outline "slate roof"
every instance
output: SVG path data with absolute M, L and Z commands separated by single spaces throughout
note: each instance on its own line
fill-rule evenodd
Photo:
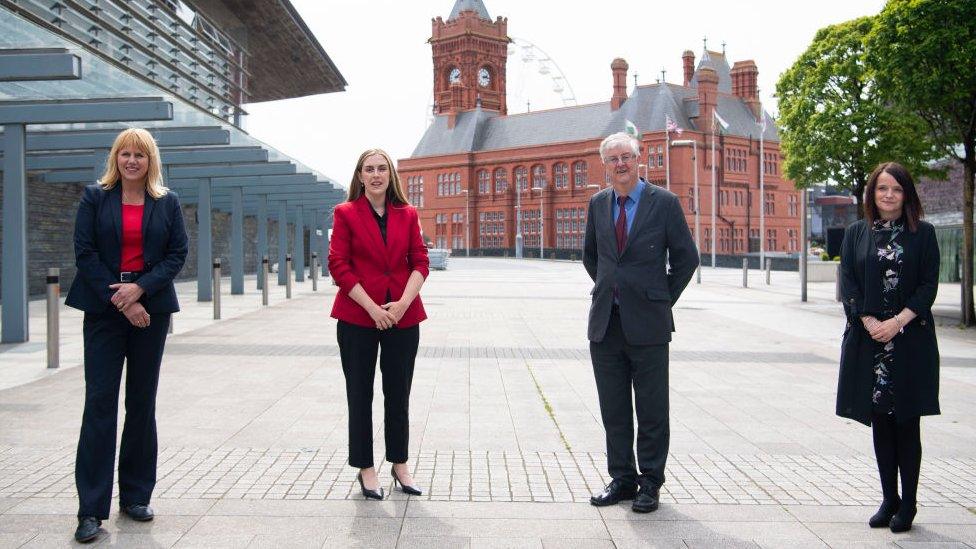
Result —
M 461 11 L 475 11 L 481 19 L 483 19 L 491 21 L 491 18 L 482 0 L 456 0 L 455 4 L 447 20 L 450 21 L 457 19 Z
M 608 102 L 501 116 L 496 112 L 479 109 L 458 113 L 454 129 L 447 128 L 448 115 L 436 116 L 411 155 L 412 158 L 541 145 L 603 138 L 615 132 L 624 131 L 627 119 L 635 124 L 641 133 L 665 130 L 668 116 L 681 128 L 699 130 L 697 92 L 696 88 L 667 83 L 637 86 L 619 110 L 612 111 Z M 759 139 L 760 129 L 745 101 L 737 97 L 719 93 L 717 111 L 729 125 L 726 134 Z M 723 76 L 729 83 L 729 95 L 731 88 L 728 65 L 723 55 L 710 52 L 708 61 L 720 76 L 720 89 Z M 774 120 L 764 112 L 766 119 L 765 141 L 780 141 Z
M 719 79 L 718 88 L 719 92 L 731 94 L 732 92 L 731 78 L 730 74 L 731 68 L 724 54 L 720 52 L 705 50 L 698 64 L 695 74 L 690 83 L 691 87 L 697 88 L 697 76 L 698 70 L 706 66 L 711 67 L 716 73 Z

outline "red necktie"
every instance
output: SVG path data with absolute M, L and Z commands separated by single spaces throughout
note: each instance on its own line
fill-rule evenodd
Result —
M 616 237 L 617 242 L 618 254 L 622 252 L 626 245 L 627 237 L 627 218 L 625 206 L 625 203 L 628 197 L 626 196 L 618 196 L 617 200 L 619 207 L 619 212 L 615 227 Z

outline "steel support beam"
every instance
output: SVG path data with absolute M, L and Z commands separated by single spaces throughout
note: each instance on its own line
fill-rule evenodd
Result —
M 67 131 L 49 131 L 29 132 L 27 136 L 27 151 L 83 150 L 88 149 L 110 149 L 119 133 L 125 129 L 121 127 L 112 129 L 79 130 Z M 160 148 L 184 146 L 228 145 L 230 141 L 229 131 L 220 127 L 152 127 L 146 128 L 154 137 Z
M 231 190 L 232 197 L 231 242 L 231 295 L 240 295 L 244 293 L 243 270 L 244 237 L 243 232 L 243 193 L 241 187 L 237 187 Z
M 297 207 L 294 226 L 295 233 L 294 254 L 293 262 L 296 282 L 304 282 L 305 259 L 304 230 L 304 208 L 300 203 Z
M 268 242 L 268 203 L 266 195 L 261 195 L 257 197 L 258 201 L 257 208 L 257 253 L 259 265 L 261 260 L 264 256 L 269 255 Z M 264 286 L 264 281 L 262 276 L 257 276 L 257 289 L 261 290 Z
M 287 217 L 286 204 L 283 202 L 278 204 L 278 271 L 278 284 L 281 286 L 287 284 L 285 269 L 285 265 L 287 250 Z
M 4 129 L 4 146 L 7 153 L 4 157 L 3 194 L 2 283 L 2 317 L 0 317 L 0 343 L 17 343 L 29 341 L 28 308 L 27 264 L 26 169 L 25 163 L 26 133 L 25 124 L 5 124 Z
M 199 183 L 197 218 L 198 229 L 197 234 L 198 243 L 197 250 L 197 300 L 203 302 L 208 302 L 212 300 L 212 284 L 213 280 L 211 268 L 212 264 L 212 226 L 210 186 L 210 179 L 201 179 Z
M 20 81 L 55 80 L 74 80 L 81 79 L 82 73 L 81 60 L 79 56 L 70 53 L 64 48 L 39 49 L 8 49 L 0 50 L 0 82 Z
M 173 116 L 173 106 L 159 98 L 125 98 L 120 99 L 50 100 L 18 101 L 5 101 L 0 104 L 0 125 L 13 124 L 44 124 L 137 121 L 171 120 Z

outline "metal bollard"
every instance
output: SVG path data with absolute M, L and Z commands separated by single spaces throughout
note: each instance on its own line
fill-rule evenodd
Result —
M 218 321 L 221 317 L 220 291 L 221 283 L 220 279 L 221 275 L 221 262 L 220 258 L 215 258 L 213 261 L 213 319 Z
M 766 285 L 771 285 L 771 268 L 772 260 L 769 258 L 767 258 L 765 268 L 765 279 Z
M 47 368 L 59 368 L 59 297 L 60 293 L 59 272 L 59 268 L 49 268 L 47 274 L 46 283 L 47 281 Z
M 743 275 L 743 279 L 742 283 L 744 289 L 748 287 L 748 258 L 743 258 L 742 262 Z
M 171 314 L 170 317 L 168 328 L 168 334 L 173 334 L 174 332 L 174 314 Z
M 700 262 L 698 266 L 696 269 L 696 282 L 697 284 L 701 284 L 701 269 Z
M 312 283 L 312 287 L 313 291 L 317 291 L 318 270 L 317 265 L 317 253 L 313 252 L 311 255 L 310 276 Z
M 262 305 L 267 306 L 269 303 L 269 292 L 268 288 L 269 270 L 269 260 L 268 256 L 262 256 L 262 264 L 261 273 L 259 276 L 263 276 L 262 291 Z
M 836 301 L 841 302 L 843 301 L 841 279 L 841 266 L 839 261 L 836 266 L 835 285 L 835 297 Z
M 291 300 L 292 296 L 292 258 L 291 254 L 286 254 L 286 298 Z

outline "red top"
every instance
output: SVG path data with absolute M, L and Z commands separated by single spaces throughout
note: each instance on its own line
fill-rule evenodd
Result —
M 412 272 L 416 271 L 426 278 L 428 274 L 429 262 L 426 248 L 421 238 L 418 214 L 412 206 L 394 206 L 387 202 L 387 235 L 385 243 L 367 198 L 363 195 L 354 201 L 341 203 L 334 209 L 333 228 L 329 251 L 329 271 L 339 287 L 334 303 L 331 317 L 368 328 L 376 325 L 366 311 L 347 294 L 358 282 L 374 302 L 383 305 L 388 291 L 394 301 L 401 297 Z M 407 308 L 397 327 L 407 328 L 418 324 L 427 317 L 419 294 Z
M 122 204 L 122 239 L 120 272 L 138 272 L 144 269 L 142 233 L 142 224 L 144 205 L 130 205 Z

